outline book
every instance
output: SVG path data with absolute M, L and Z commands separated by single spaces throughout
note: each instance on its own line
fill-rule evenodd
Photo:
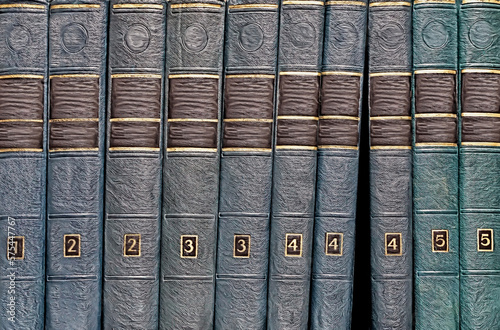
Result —
M 162 112 L 163 102 L 166 4 L 161 0 L 132 2 L 116 0 L 111 1 L 108 60 L 108 90 L 105 212 L 103 307 L 103 327 L 107 329 L 154 329 L 158 328 L 161 205 L 162 141 Z
M 324 12 L 324 1 L 282 1 L 280 16 L 278 67 L 278 87 L 276 93 L 276 122 L 274 152 L 269 268 L 268 311 L 267 321 L 268 329 L 307 329 L 309 318 L 310 285 L 316 182 L 318 114 L 319 109 L 320 81 L 323 46 Z
M 369 1 L 368 35 L 370 141 L 370 194 L 371 210 L 370 214 L 371 244 L 372 328 L 385 329 L 391 328 L 412 329 L 412 272 L 412 220 L 411 177 L 412 173 L 411 126 L 411 79 L 412 75 L 411 2 L 387 1 Z
M 220 125 L 222 98 L 222 69 L 225 13 L 225 2 L 218 0 L 195 2 L 187 0 L 168 1 L 167 18 L 167 63 L 166 68 L 168 99 L 166 144 L 163 171 L 163 197 L 160 306 L 160 329 L 209 329 L 213 327 L 214 311 L 215 279 L 220 151 Z
M 444 329 L 459 329 L 459 242 L 458 219 L 458 159 L 457 136 L 457 31 L 457 9 L 454 2 L 444 1 L 415 1 L 413 8 L 413 142 L 413 215 L 414 263 L 415 329 L 439 328 Z
M 105 1 L 80 2 L 56 1 L 50 3 L 49 36 L 49 66 L 50 96 L 48 138 L 47 222 L 46 319 L 45 326 L 52 329 L 99 329 L 101 320 L 101 296 L 103 201 L 105 121 L 105 93 L 106 79 L 105 74 L 108 7 Z
M 46 174 L 47 152 L 46 139 L 47 119 L 47 82 L 48 76 L 47 59 L 48 37 L 48 1 L 25 1 L 21 2 L 1 0 L 0 5 L 0 104 L 0 247 L 2 255 L 0 259 L 0 328 L 5 329 L 44 329 L 45 232 L 46 226 Z
M 317 169 L 317 180 L 311 292 L 311 329 L 350 329 L 351 323 L 354 265 L 355 231 L 359 157 L 359 143 L 361 108 L 364 69 L 367 14 L 367 2 L 361 1 L 326 1 L 325 24 L 325 36 L 323 56 L 320 115 L 319 119 Z
M 500 323 L 500 254 L 498 249 L 500 233 L 500 137 L 498 128 L 500 124 L 500 43 L 495 35 L 500 28 L 500 6 L 497 2 L 464 1 L 459 4 L 459 89 L 461 93 L 459 131 L 460 140 L 459 149 L 460 265 L 460 329 L 496 329 Z
M 229 0 L 226 21 L 224 111 L 222 133 L 222 153 L 221 158 L 218 239 L 216 282 L 215 329 L 265 329 L 267 310 L 267 284 L 272 174 L 272 149 L 275 83 L 278 41 L 279 2 L 254 3 L 250 1 L 239 1 Z M 246 306 L 243 310 L 235 306 Z

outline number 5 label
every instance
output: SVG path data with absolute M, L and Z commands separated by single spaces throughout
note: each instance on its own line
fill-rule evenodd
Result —
M 479 251 L 486 252 L 490 252 L 494 250 L 494 234 L 493 229 L 477 229 L 477 250 Z

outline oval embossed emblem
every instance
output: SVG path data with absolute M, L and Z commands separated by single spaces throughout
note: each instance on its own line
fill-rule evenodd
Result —
M 332 32 L 333 40 L 333 47 L 340 50 L 348 50 L 352 49 L 355 45 L 358 39 L 358 30 L 354 24 L 347 22 L 342 22 L 337 24 L 334 28 Z
M 264 34 L 261 28 L 258 24 L 252 23 L 242 27 L 239 33 L 239 40 L 241 47 L 245 50 L 250 52 L 258 50 L 263 44 Z
M 72 23 L 63 27 L 61 35 L 62 43 L 63 47 L 67 52 L 72 53 L 76 53 L 82 50 L 86 46 L 88 38 L 88 33 L 84 26 L 80 24 L 76 23 Z
M 291 43 L 296 47 L 301 49 L 310 47 L 314 44 L 316 37 L 316 31 L 313 25 L 307 22 L 295 23 L 291 28 Z
M 488 48 L 492 45 L 494 37 L 496 33 L 495 29 L 492 27 L 490 23 L 485 20 L 479 20 L 472 25 L 469 30 L 469 40 L 476 48 L 480 49 L 484 49 Z
M 392 52 L 396 51 L 403 46 L 405 37 L 405 33 L 404 28 L 400 25 L 396 23 L 390 23 L 381 27 L 378 33 L 378 42 L 381 48 L 388 51 L 392 51 Z
M 203 50 L 206 46 L 208 42 L 208 35 L 204 27 L 198 24 L 196 24 L 187 27 L 185 31 L 182 39 L 184 47 L 189 51 L 195 52 L 199 52 Z
M 31 43 L 31 34 L 28 28 L 22 25 L 17 24 L 12 26 L 10 30 L 7 34 L 7 45 L 12 51 L 19 52 L 21 51 Z
M 145 25 L 141 24 L 133 24 L 128 30 L 124 37 L 125 44 L 129 50 L 135 53 L 140 53 L 144 51 L 148 48 L 150 41 L 150 31 Z
M 422 33 L 422 37 L 424 42 L 429 48 L 433 49 L 437 49 L 442 48 L 448 44 L 449 38 L 449 34 L 447 29 L 445 25 L 438 21 L 431 21 L 423 28 Z

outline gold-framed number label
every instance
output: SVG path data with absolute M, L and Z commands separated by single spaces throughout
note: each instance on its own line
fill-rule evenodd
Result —
M 249 258 L 250 256 L 251 240 L 251 235 L 235 234 L 234 236 L 233 253 L 233 257 L 236 258 Z
M 7 259 L 10 260 L 22 260 L 24 259 L 25 237 L 23 236 L 11 236 L 7 237 Z
M 181 235 L 180 246 L 180 250 L 181 258 L 197 258 L 198 256 L 198 235 Z
M 385 236 L 385 255 L 392 256 L 401 256 L 402 254 L 402 234 L 400 233 L 386 233 Z
M 449 237 L 448 230 L 432 230 L 432 252 L 449 252 Z
M 342 256 L 343 254 L 343 233 L 326 233 L 325 236 L 325 253 L 326 255 L 335 256 Z
M 302 257 L 302 234 L 299 234 L 287 233 L 286 236 L 285 256 L 290 257 Z
M 494 233 L 493 229 L 477 229 L 477 250 L 483 252 L 490 252 L 494 251 Z
M 80 234 L 66 234 L 68 235 L 64 235 L 63 242 L 63 246 L 64 256 L 65 258 L 72 257 L 80 257 L 81 255 L 81 238 Z
M 140 257 L 141 255 L 141 234 L 125 234 L 124 236 L 123 249 L 123 255 L 126 257 Z

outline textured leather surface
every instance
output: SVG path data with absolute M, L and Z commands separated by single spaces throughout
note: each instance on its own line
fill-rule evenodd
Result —
M 457 9 L 454 3 L 424 3 L 415 4 L 413 8 L 413 69 L 415 73 L 413 83 L 414 101 L 413 182 L 414 270 L 415 282 L 414 286 L 415 304 L 415 329 L 459 329 L 459 288 L 458 171 L 457 124 L 456 112 L 457 96 L 456 74 L 458 58 L 457 39 Z M 432 72 L 427 70 L 450 70 Z
M 229 0 L 226 24 L 225 63 L 225 91 L 224 118 L 223 129 L 220 180 L 219 223 L 216 278 L 215 329 L 235 330 L 240 329 L 266 329 L 268 256 L 269 252 L 269 225 L 271 205 L 272 165 L 272 144 L 274 99 L 278 35 L 278 1 L 267 1 L 267 6 L 243 7 L 254 2 Z M 249 241 L 240 241 L 246 237 Z M 255 58 L 260 59 L 257 64 Z
M 9 151 L 5 148 L 22 148 L 27 146 L 2 145 L 0 155 L 0 270 L 0 329 L 43 329 L 44 319 L 45 236 L 46 188 L 46 116 L 47 94 L 48 3 L 45 1 L 25 1 L 26 7 L 7 7 L 0 9 L 0 78 L 6 82 L 19 79 L 28 86 L 36 82 L 38 94 L 30 94 L 29 87 L 24 90 L 26 96 L 17 98 L 12 106 L 20 110 L 14 118 L 4 117 L 9 111 L 5 103 L 0 106 L 0 119 L 13 119 L 30 118 L 43 121 L 43 134 L 37 138 L 36 151 Z M 13 243 L 8 246 L 8 237 L 24 237 L 23 259 L 9 261 L 6 253 Z M 27 105 L 24 101 L 34 97 L 39 100 L 42 112 L 37 111 L 37 106 Z M 36 75 L 36 77 L 26 77 L 10 78 L 6 75 Z M 5 6 L 18 2 L 1 0 L 0 5 Z M 0 94 L 6 91 L 2 85 Z M 22 94 L 23 86 L 17 90 Z M 23 114 L 31 114 L 26 118 Z
M 161 181 L 162 154 L 160 150 L 162 133 L 161 126 L 163 95 L 162 91 L 163 81 L 165 41 L 165 3 L 161 1 L 134 1 L 135 6 L 128 1 L 111 1 L 110 6 L 108 73 L 107 141 L 106 164 L 106 189 L 104 250 L 103 329 L 158 329 L 159 286 Z M 123 129 L 122 123 L 132 123 L 134 128 Z M 145 130 L 148 124 L 154 124 L 150 130 Z M 128 139 L 124 134 L 131 135 Z M 142 104 L 144 109 L 138 109 Z
M 499 248 L 500 245 L 500 221 L 499 217 L 500 201 L 500 152 L 498 141 L 490 140 L 495 143 L 485 143 L 484 136 L 470 135 L 466 142 L 463 135 L 467 132 L 485 132 L 480 121 L 470 121 L 467 126 L 464 119 L 461 126 L 462 140 L 459 149 L 460 242 L 460 329 L 497 329 L 500 323 L 500 257 Z M 475 118 L 474 114 L 489 109 L 485 114 L 489 120 L 499 113 L 497 97 L 484 97 L 488 95 L 498 95 L 491 89 L 497 87 L 498 73 L 469 71 L 475 69 L 498 70 L 500 66 L 500 43 L 497 38 L 500 25 L 500 8 L 498 4 L 492 5 L 482 3 L 462 4 L 459 8 L 459 70 L 470 70 L 460 74 L 462 99 L 461 110 L 463 118 Z M 474 84 L 465 83 L 473 78 Z M 486 79 L 490 82 L 486 84 L 480 82 Z
M 307 4 L 294 4 L 282 4 L 280 12 L 278 71 L 277 112 L 276 135 L 273 170 L 272 208 L 270 242 L 268 308 L 267 327 L 272 330 L 283 329 L 306 329 L 309 321 L 309 306 L 315 196 L 317 159 L 316 154 L 317 119 L 319 103 L 311 101 L 319 99 L 319 78 L 317 73 L 320 72 L 322 59 L 324 20 L 324 6 L 313 3 Z M 298 124 L 301 145 L 292 143 L 288 130 L 283 129 L 287 122 L 305 122 Z M 302 78 L 305 84 L 299 92 L 293 88 L 292 83 Z M 295 100 L 296 104 L 291 107 L 290 100 Z M 278 141 L 288 143 L 283 146 Z M 304 99 L 306 95 L 314 97 Z M 301 109 L 299 114 L 295 110 Z
M 372 329 L 412 329 L 412 237 L 411 214 L 411 154 L 410 145 L 401 140 L 389 147 L 385 142 L 375 146 L 373 138 L 370 142 L 371 245 L 372 297 Z M 409 123 L 410 107 L 395 107 L 395 103 L 408 104 L 410 92 L 411 60 L 411 3 L 390 2 L 385 4 L 370 0 L 368 35 L 369 40 L 370 102 L 370 126 L 374 121 L 373 116 L 378 116 L 377 120 L 383 122 L 386 116 L 404 116 L 400 118 L 387 118 L 394 122 L 393 126 Z M 378 104 L 373 103 L 377 85 L 386 97 L 377 99 Z M 391 81 L 400 81 L 404 78 L 408 83 L 392 85 Z M 373 85 L 371 80 L 378 80 L 381 84 Z M 378 132 L 379 140 L 383 137 L 384 132 Z
M 219 175 L 220 127 L 222 96 L 222 67 L 224 32 L 225 3 L 217 0 L 201 1 L 180 0 L 168 2 L 167 21 L 167 63 L 166 74 L 169 80 L 168 86 L 185 87 L 188 80 L 191 87 L 187 95 L 185 88 L 168 89 L 169 98 L 165 161 L 163 168 L 163 197 L 160 308 L 160 329 L 213 329 L 215 286 L 215 277 Z M 208 141 L 206 137 L 211 134 L 213 138 Z M 181 122 L 183 129 L 178 129 Z M 174 100 L 185 100 L 180 103 Z

